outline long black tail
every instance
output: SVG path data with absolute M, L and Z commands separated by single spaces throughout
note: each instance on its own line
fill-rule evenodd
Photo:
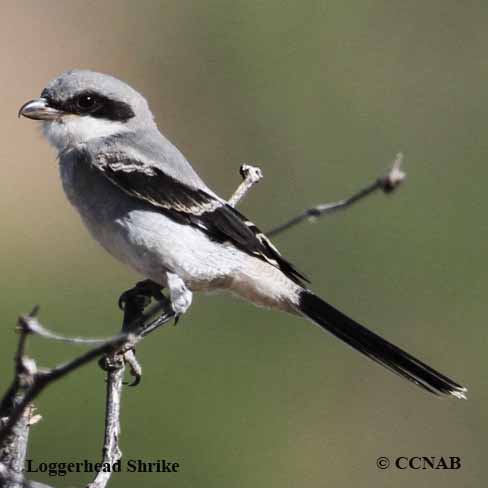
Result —
M 351 319 L 312 293 L 304 290 L 300 296 L 299 308 L 304 315 L 354 348 L 378 363 L 428 391 L 437 395 L 452 395 L 458 398 L 466 398 L 465 394 L 467 389 L 412 356 Z

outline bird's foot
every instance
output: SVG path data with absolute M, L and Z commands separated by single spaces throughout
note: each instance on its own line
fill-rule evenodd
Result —
M 118 301 L 119 308 L 125 311 L 128 303 L 131 302 L 131 306 L 141 309 L 141 312 L 150 304 L 151 300 L 161 301 L 165 297 L 162 293 L 162 287 L 158 284 L 150 280 L 146 280 L 139 282 L 132 288 L 122 293 Z
M 141 337 L 147 334 L 169 320 L 166 316 L 165 311 L 159 316 L 147 324 L 141 323 L 141 319 L 146 309 L 150 304 L 152 300 L 159 302 L 166 302 L 169 300 L 162 294 L 162 287 L 158 284 L 150 280 L 145 280 L 138 283 L 132 288 L 122 293 L 118 301 L 119 306 L 124 312 L 124 318 L 123 331 L 128 333 L 132 332 Z M 130 386 L 135 386 L 140 383 L 142 376 L 142 369 L 136 358 L 135 351 L 135 345 L 128 343 L 118 351 L 103 358 L 99 363 L 102 368 L 106 370 L 121 368 L 126 364 L 129 368 L 130 373 L 134 378 L 132 382 L 126 383 Z
M 181 315 L 190 307 L 192 299 L 192 294 L 178 276 L 168 273 L 168 284 L 171 300 L 162 293 L 162 286 L 150 280 L 138 282 L 134 287 L 121 294 L 118 302 L 119 306 L 124 312 L 123 332 L 132 333 L 140 339 L 163 325 L 174 317 L 176 323 Z M 127 343 L 123 348 L 101 359 L 99 363 L 102 368 L 107 371 L 120 368 L 125 365 L 129 366 L 130 373 L 134 378 L 128 386 L 136 386 L 142 380 L 142 369 L 135 355 L 135 343 Z M 160 304 L 158 312 L 145 311 L 153 299 Z

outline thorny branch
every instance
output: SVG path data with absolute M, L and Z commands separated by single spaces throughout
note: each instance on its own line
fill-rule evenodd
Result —
M 38 308 L 29 315 L 20 317 L 18 324 L 20 335 L 15 360 L 15 375 L 12 383 L 0 403 L 0 487 L 15 488 L 21 487 L 48 488 L 48 485 L 25 480 L 22 473 L 27 447 L 29 427 L 41 417 L 33 414 L 32 403 L 47 386 L 97 358 L 102 357 L 100 364 L 106 371 L 106 397 L 105 430 L 101 462 L 112 464 L 120 460 L 122 455 L 119 445 L 121 396 L 126 362 L 135 379 L 132 385 L 139 383 L 142 373 L 134 352 L 135 345 L 147 335 L 175 317 L 169 301 L 161 292 L 160 287 L 154 283 L 148 281 L 139 283 L 132 289 L 122 295 L 119 303 L 125 312 L 120 335 L 107 339 L 68 338 L 54 333 L 43 327 L 37 319 Z M 389 194 L 402 183 L 406 176 L 401 167 L 403 156 L 398 154 L 388 173 L 348 198 L 336 202 L 321 204 L 311 208 L 268 232 L 268 236 L 274 236 L 306 220 L 314 219 L 346 208 L 379 190 Z M 37 335 L 47 339 L 95 346 L 90 350 L 68 362 L 47 370 L 37 368 L 35 361 L 26 356 L 26 344 L 28 335 Z M 227 203 L 235 207 L 253 186 L 263 178 L 260 168 L 242 164 L 240 171 L 243 180 Z M 111 473 L 101 471 L 86 488 L 104 488 L 110 479 Z M 148 308 L 152 298 L 155 304 Z

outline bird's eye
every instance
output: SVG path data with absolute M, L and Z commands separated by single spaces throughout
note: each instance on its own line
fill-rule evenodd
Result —
M 90 112 L 97 108 L 98 104 L 98 100 L 96 96 L 92 94 L 82 94 L 77 97 L 75 101 L 77 109 L 83 112 Z

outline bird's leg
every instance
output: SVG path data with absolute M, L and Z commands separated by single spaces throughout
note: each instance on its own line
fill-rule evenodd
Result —
M 174 316 L 176 324 L 179 317 L 188 310 L 192 301 L 192 294 L 183 281 L 177 274 L 167 272 L 167 283 L 170 296 L 169 300 L 162 292 L 162 287 L 151 280 L 147 280 L 137 283 L 135 287 L 124 292 L 119 299 L 119 306 L 124 312 L 122 331 L 127 333 L 131 332 L 142 338 L 168 322 Z M 135 380 L 129 386 L 136 386 L 142 378 L 142 369 L 135 356 L 135 348 L 121 350 L 117 355 L 112 355 L 112 360 L 108 356 L 100 363 L 104 370 L 111 367 L 110 361 L 123 360 L 129 365 L 131 373 Z M 150 308 L 148 312 L 145 311 L 153 299 L 163 306 L 162 311 L 160 306 L 156 318 L 150 318 L 156 314 L 151 312 Z
M 144 337 L 166 323 L 176 315 L 170 299 L 163 294 L 161 285 L 149 280 L 145 280 L 137 283 L 135 287 L 123 293 L 119 300 L 119 305 L 124 311 L 124 322 L 123 331 L 135 333 L 138 337 Z M 156 301 L 159 305 L 156 312 L 146 309 L 152 300 Z
M 119 306 L 124 312 L 124 317 L 122 329 L 123 332 L 135 332 L 140 336 L 146 335 L 169 320 L 172 316 L 163 311 L 157 318 L 146 324 L 141 322 L 145 310 L 153 299 L 158 302 L 168 301 L 168 305 L 166 308 L 170 307 L 169 301 L 162 293 L 162 287 L 156 283 L 149 280 L 145 280 L 137 283 L 135 287 L 124 292 L 119 299 Z M 131 375 L 135 378 L 131 385 L 134 386 L 140 382 L 142 375 L 142 369 L 135 356 L 135 347 L 121 351 L 118 357 L 129 365 Z M 111 359 L 107 356 L 104 360 L 102 367 L 109 368 Z M 117 360 L 117 355 L 112 355 L 112 359 Z
M 175 324 L 177 323 L 182 314 L 186 313 L 192 302 L 192 293 L 186 286 L 183 280 L 177 275 L 167 271 L 167 284 L 169 291 L 172 308 L 175 314 Z

